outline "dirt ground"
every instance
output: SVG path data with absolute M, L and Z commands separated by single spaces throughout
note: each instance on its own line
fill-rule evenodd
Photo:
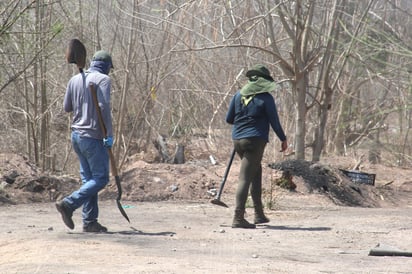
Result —
M 0 221 L 0 273 L 412 273 L 412 257 L 400 256 L 369 256 L 369 251 L 379 244 L 389 245 L 404 251 L 412 251 L 412 171 L 391 166 L 363 164 L 362 171 L 376 174 L 376 184 L 372 186 L 352 182 L 338 171 L 339 168 L 349 169 L 353 164 L 352 159 L 328 158 L 322 165 L 284 160 L 277 167 L 286 167 L 293 172 L 293 181 L 297 187 L 295 191 L 286 190 L 274 184 L 283 172 L 269 166 L 270 161 L 264 160 L 264 181 L 266 213 L 272 222 L 252 230 L 230 228 L 233 214 L 234 194 L 239 166 L 239 160 L 235 159 L 221 199 L 230 207 L 226 208 L 211 204 L 212 195 L 218 188 L 225 170 L 228 152 L 216 156 L 217 164 L 212 164 L 207 153 L 180 165 L 148 162 L 138 156 L 129 160 L 127 167 L 122 174 L 123 195 L 122 204 L 130 219 L 130 224 L 122 217 L 115 203 L 116 189 L 113 182 L 101 193 L 100 222 L 109 228 L 109 232 L 102 234 L 81 233 L 81 210 L 74 213 L 75 229 L 71 230 L 65 227 L 54 206 L 54 201 L 78 187 L 79 182 L 76 176 L 67 176 L 43 174 L 23 156 L 12 154 L 0 154 Z M 253 208 L 247 207 L 247 219 L 253 220 Z
M 75 214 L 74 220 L 77 226 L 72 232 L 64 226 L 56 212 L 53 203 L 42 203 L 4 206 L 0 212 L 2 223 L 0 230 L 0 273 L 7 273 L 412 273 L 412 257 L 390 257 L 368 256 L 369 251 L 380 243 L 411 251 L 412 247 L 411 237 L 412 229 L 411 204 L 401 208 L 362 208 L 333 206 L 322 197 L 310 198 L 295 193 L 279 201 L 280 209 L 267 212 L 271 222 L 254 230 L 230 229 L 233 205 L 229 204 L 231 209 L 221 208 L 206 202 L 127 202 L 127 213 L 131 220 L 130 224 L 121 216 L 114 202 L 106 201 L 101 204 L 101 220 L 111 231 L 105 234 L 86 234 L 81 232 L 80 214 Z

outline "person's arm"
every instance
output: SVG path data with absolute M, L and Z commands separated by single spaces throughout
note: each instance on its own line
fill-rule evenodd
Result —
M 285 151 L 288 147 L 287 140 L 286 136 L 280 123 L 280 122 L 275 102 L 272 96 L 271 95 L 267 97 L 266 103 L 265 105 L 266 113 L 269 119 L 269 122 L 272 128 L 282 143 L 281 146 L 281 151 Z
M 67 87 L 65 95 L 63 104 L 65 113 L 66 112 L 72 112 L 73 110 L 72 100 L 70 88 L 70 81 Z
M 269 122 L 272 128 L 280 140 L 281 141 L 285 141 L 286 139 L 283 129 L 280 123 L 276 105 L 272 96 L 271 95 L 267 97 L 265 108 L 268 119 L 269 117 Z
M 107 136 L 113 136 L 112 122 L 111 107 L 111 93 L 110 95 L 111 87 L 111 81 L 109 77 L 108 77 L 101 81 L 98 86 L 98 90 L 97 94 L 98 94 L 99 107 L 100 107 L 104 123 L 106 128 L 107 134 Z
M 230 124 L 232 124 L 234 123 L 235 115 L 235 99 L 236 95 L 234 96 L 233 96 L 229 105 L 229 107 L 226 116 L 226 122 Z

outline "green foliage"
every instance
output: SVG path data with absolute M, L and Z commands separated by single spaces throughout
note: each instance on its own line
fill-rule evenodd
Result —
M 64 24 L 60 22 L 56 22 L 52 27 L 51 29 L 53 34 L 56 35 L 62 32 L 64 28 Z

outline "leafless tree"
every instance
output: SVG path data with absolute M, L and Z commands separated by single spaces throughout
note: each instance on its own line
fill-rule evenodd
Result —
M 181 147 L 195 135 L 206 136 L 210 150 L 221 149 L 223 143 L 230 150 L 230 127 L 223 121 L 231 95 L 245 83 L 244 73 L 252 64 L 261 63 L 271 69 L 279 88 L 273 93 L 285 128 L 298 160 L 309 156 L 317 162 L 324 153 L 347 153 L 351 150 L 366 149 L 379 160 L 381 151 L 394 155 L 400 164 L 412 163 L 410 142 L 411 110 L 411 29 L 411 3 L 405 0 L 371 0 L 365 1 L 345 0 L 247 1 L 243 0 L 213 1 L 182 0 L 178 1 L 100 1 L 47 1 L 13 0 L 0 2 L 1 27 L 0 32 L 0 113 L 2 118 L 0 138 L 2 149 L 25 152 L 45 169 L 70 169 L 66 165 L 71 156 L 69 137 L 69 118 L 62 110 L 62 101 L 67 81 L 77 70 L 66 64 L 63 57 L 66 44 L 71 38 L 79 38 L 86 45 L 89 60 L 95 50 L 106 49 L 112 53 L 115 68 L 111 73 L 113 84 L 112 104 L 115 127 L 115 154 L 122 167 L 131 154 L 149 150 L 160 134 Z

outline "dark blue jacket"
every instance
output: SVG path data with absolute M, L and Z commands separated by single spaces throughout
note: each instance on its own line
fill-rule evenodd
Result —
M 241 98 L 240 91 L 238 91 L 231 100 L 226 117 L 226 122 L 233 125 L 232 132 L 232 139 L 237 140 L 247 138 L 257 137 L 266 140 L 268 143 L 269 137 L 269 124 L 282 142 L 285 141 L 286 137 L 280 123 L 274 99 L 270 93 L 264 93 L 256 94 L 250 103 L 245 107 L 241 102 Z

